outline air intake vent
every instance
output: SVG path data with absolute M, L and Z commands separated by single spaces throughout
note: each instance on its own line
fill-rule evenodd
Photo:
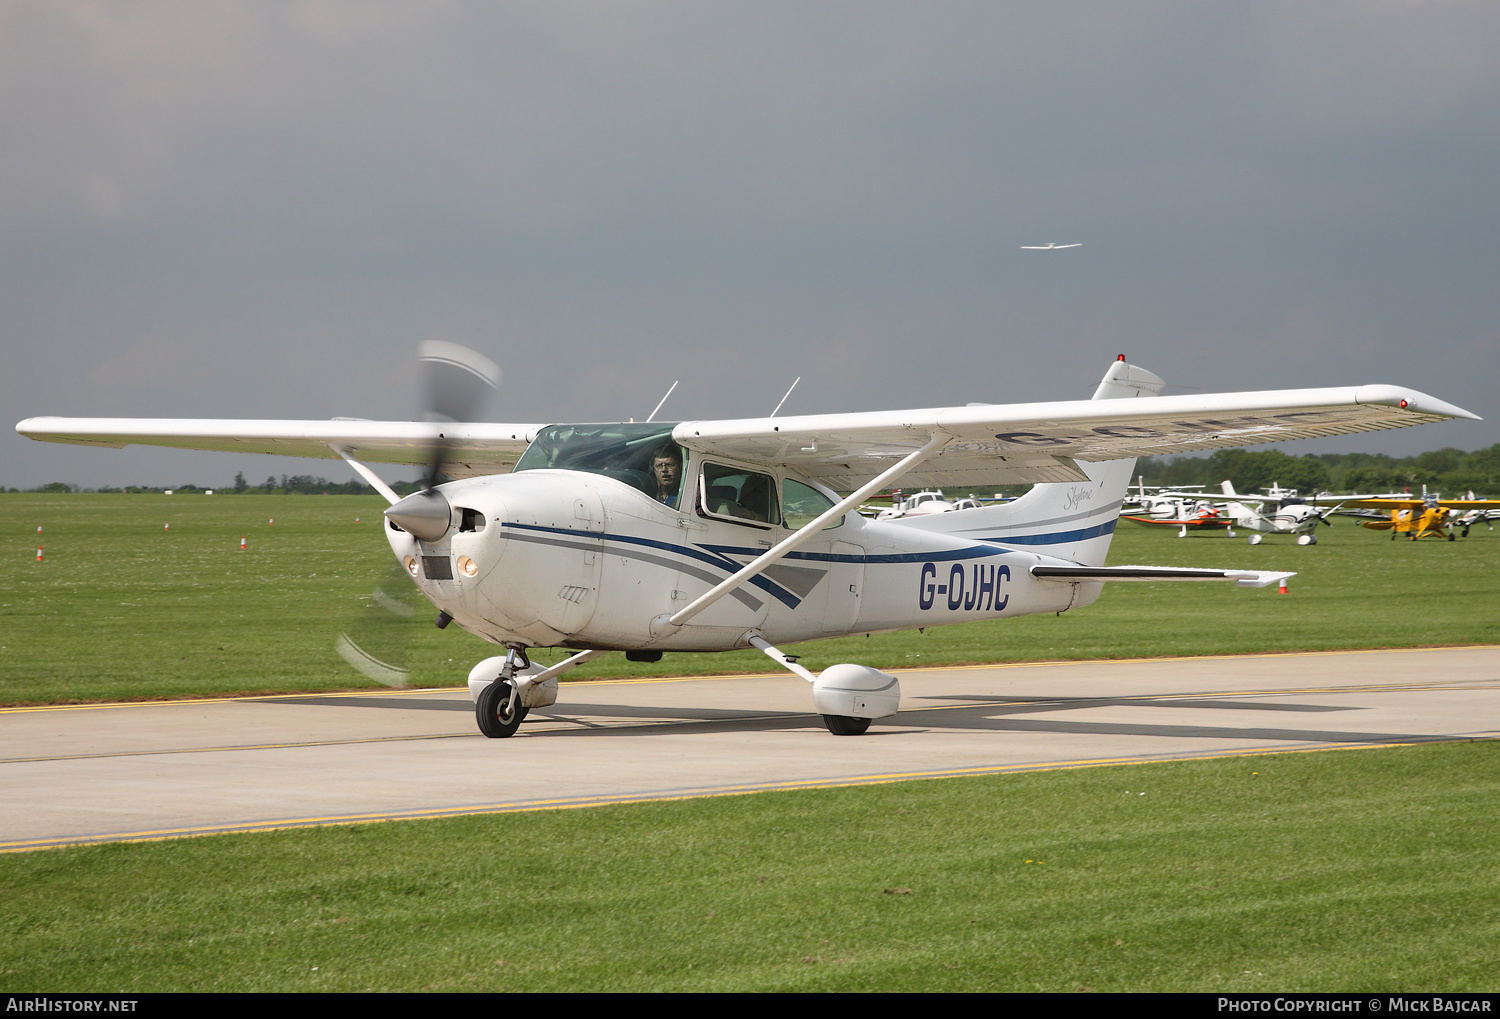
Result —
M 485 530 L 486 523 L 485 516 L 472 508 L 462 508 L 460 532 L 476 532 Z
M 453 575 L 449 558 L 445 556 L 432 556 L 422 555 L 423 573 L 427 580 L 453 580 Z

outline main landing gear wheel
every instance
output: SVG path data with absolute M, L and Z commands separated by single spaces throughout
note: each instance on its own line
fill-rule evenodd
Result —
M 870 719 L 825 714 L 821 716 L 826 727 L 833 735 L 860 735 L 867 731 L 871 723 Z
M 482 734 L 490 738 L 505 738 L 513 735 L 526 715 L 528 708 L 518 703 L 511 710 L 511 697 L 513 685 L 510 681 L 498 680 L 481 691 L 476 703 L 476 715 L 479 728 Z

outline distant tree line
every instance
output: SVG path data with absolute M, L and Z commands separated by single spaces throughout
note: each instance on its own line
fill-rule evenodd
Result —
M 309 475 L 271 476 L 261 485 L 249 485 L 241 472 L 236 475 L 233 485 L 222 488 L 207 488 L 189 483 L 178 486 L 138 486 L 83 488 L 77 485 L 61 482 L 54 482 L 25 491 L 35 493 L 106 493 L 135 494 L 172 492 L 186 494 L 208 491 L 226 495 L 241 494 L 376 495 L 372 487 L 359 481 L 331 482 L 324 478 Z M 391 482 L 392 489 L 402 496 L 421 489 L 420 483 L 412 481 Z M 11 487 L 10 492 L 22 491 Z
M 309 475 L 281 475 L 279 479 L 269 475 L 261 485 L 248 485 L 242 473 L 237 473 L 232 488 L 223 491 L 236 494 L 309 494 L 372 495 L 376 494 L 372 487 L 358 480 L 337 483 Z M 395 482 L 390 485 L 398 494 L 409 494 L 422 486 L 416 482 Z
M 1289 455 L 1278 450 L 1250 451 L 1239 449 L 1220 450 L 1206 457 L 1142 458 L 1135 472 L 1149 485 L 1179 486 L 1202 485 L 1217 491 L 1222 482 L 1229 479 L 1240 492 L 1253 492 L 1274 483 L 1303 492 L 1371 493 L 1406 490 L 1419 491 L 1424 484 L 1448 497 L 1460 497 L 1470 489 L 1478 496 L 1500 492 L 1500 443 L 1471 453 L 1450 447 L 1405 458 L 1366 453 Z
M 1229 479 L 1238 491 L 1251 493 L 1274 484 L 1304 492 L 1350 492 L 1419 491 L 1424 484 L 1452 498 L 1471 490 L 1483 498 L 1500 492 L 1500 443 L 1471 453 L 1450 447 L 1405 458 L 1366 453 L 1289 455 L 1278 450 L 1252 451 L 1241 449 L 1219 450 L 1206 457 L 1152 457 L 1140 459 L 1135 472 L 1150 486 L 1204 485 L 1217 491 L 1222 482 Z M 358 481 L 335 483 L 312 475 L 270 476 L 260 485 L 250 485 L 240 472 L 230 487 L 214 489 L 217 494 L 304 494 L 375 495 L 374 489 Z M 25 491 L 44 493 L 96 492 L 103 493 L 162 493 L 166 486 L 140 486 L 83 488 L 60 481 Z M 404 496 L 420 489 L 419 481 L 392 482 L 391 489 Z M 995 491 L 1019 496 L 1030 486 L 1005 486 Z M 188 483 L 171 490 L 183 493 L 204 492 L 204 488 Z

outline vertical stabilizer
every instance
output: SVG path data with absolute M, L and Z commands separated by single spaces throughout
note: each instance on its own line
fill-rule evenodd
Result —
M 1006 504 L 909 520 L 909 526 L 1009 544 L 1090 566 L 1103 566 L 1136 462 L 1134 458 L 1078 464 L 1090 481 L 1037 484 L 1023 497 Z M 1165 383 L 1161 378 L 1122 359 L 1113 363 L 1092 397 L 1097 400 L 1156 396 Z
M 1226 504 L 1226 510 L 1236 525 L 1252 530 L 1263 530 L 1263 515 L 1259 507 L 1252 507 L 1238 501 L 1231 501 Z M 1222 494 L 1232 499 L 1238 494 L 1230 480 L 1225 480 L 1221 485 Z

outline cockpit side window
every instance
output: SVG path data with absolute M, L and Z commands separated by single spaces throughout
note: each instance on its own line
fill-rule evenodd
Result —
M 775 479 L 771 475 L 714 463 L 705 463 L 699 478 L 699 510 L 705 515 L 731 520 L 735 522 L 768 526 L 780 523 L 780 507 L 776 495 Z
M 651 493 L 658 501 L 669 507 L 678 508 L 681 502 L 681 494 L 685 469 L 686 449 L 668 439 L 653 452 L 651 463 L 651 476 L 655 489 Z

